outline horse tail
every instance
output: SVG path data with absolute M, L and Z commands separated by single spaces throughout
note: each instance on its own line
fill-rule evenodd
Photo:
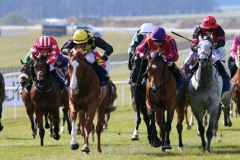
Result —
M 115 111 L 117 106 L 114 105 L 114 101 L 116 100 L 117 96 L 117 89 L 115 84 L 110 80 L 109 81 L 108 85 L 109 93 L 109 103 L 105 110 L 105 113 L 110 113 L 114 111 Z
M 6 97 L 5 92 L 5 85 L 4 78 L 2 74 L 3 73 L 0 73 L 1 85 L 1 89 L 0 87 L 1 94 L 0 92 L 1 96 L 1 103 L 3 103 L 3 101 L 4 101 Z

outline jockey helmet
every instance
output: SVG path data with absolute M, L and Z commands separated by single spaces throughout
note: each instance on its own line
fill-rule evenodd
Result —
M 202 22 L 201 27 L 204 29 L 212 29 L 217 28 L 218 25 L 215 18 L 212 16 L 208 16 L 204 18 Z
M 95 44 L 94 46 L 95 39 L 94 35 L 90 32 L 85 30 L 77 30 L 73 35 L 73 42 L 76 44 L 85 44 L 83 43 L 87 44 L 83 46 L 84 49 L 88 51 L 94 48 Z
M 156 29 L 155 27 L 152 33 L 151 37 L 153 41 L 161 41 L 165 40 L 166 33 L 164 29 L 160 27 L 156 27 Z
M 143 34 L 151 33 L 153 31 L 153 27 L 152 23 L 145 23 L 141 25 L 140 33 Z
M 39 38 L 38 39 L 36 43 L 36 47 L 38 51 L 39 49 L 39 51 L 44 53 L 49 51 L 51 48 L 51 41 L 50 36 L 43 36 Z

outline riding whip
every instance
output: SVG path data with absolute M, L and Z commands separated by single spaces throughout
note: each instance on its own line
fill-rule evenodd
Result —
M 173 31 L 170 32 L 176 35 L 189 41 L 191 42 L 193 41 L 189 39 Z

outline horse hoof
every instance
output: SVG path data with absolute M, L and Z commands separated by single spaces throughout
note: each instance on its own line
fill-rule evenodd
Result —
M 59 140 L 60 139 L 60 135 L 59 134 L 55 134 L 54 137 L 55 140 Z
M 165 150 L 168 149 L 172 149 L 171 145 L 165 142 L 164 146 L 161 147 Z
M 178 145 L 178 150 L 182 152 L 183 151 L 183 147 L 179 147 Z
M 131 139 L 133 141 L 139 140 L 139 139 L 138 135 L 133 135 Z
M 2 131 L 4 127 L 1 125 L 0 127 L 0 131 Z
M 162 145 L 162 141 L 158 138 L 156 138 L 156 139 L 152 141 L 152 147 L 158 148 L 159 147 Z
M 45 124 L 45 129 L 49 129 L 50 128 L 49 124 Z
M 65 133 L 65 128 L 63 126 L 61 129 L 61 133 Z
M 80 150 L 83 152 L 87 153 L 87 155 L 90 151 L 89 147 L 84 147 Z
M 77 150 L 79 148 L 79 144 L 77 143 L 72 145 L 71 146 L 71 150 Z
M 186 129 L 189 130 L 191 130 L 191 126 L 190 125 L 186 125 Z

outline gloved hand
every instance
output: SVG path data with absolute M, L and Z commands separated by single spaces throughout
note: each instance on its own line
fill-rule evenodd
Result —
M 108 59 L 108 57 L 105 53 L 101 58 L 105 61 L 109 60 Z
M 198 50 L 197 46 L 193 45 L 192 44 L 191 49 L 193 52 L 197 52 L 197 48 Z
M 63 55 L 68 55 L 68 49 L 67 48 L 63 48 L 61 52 L 62 52 Z

